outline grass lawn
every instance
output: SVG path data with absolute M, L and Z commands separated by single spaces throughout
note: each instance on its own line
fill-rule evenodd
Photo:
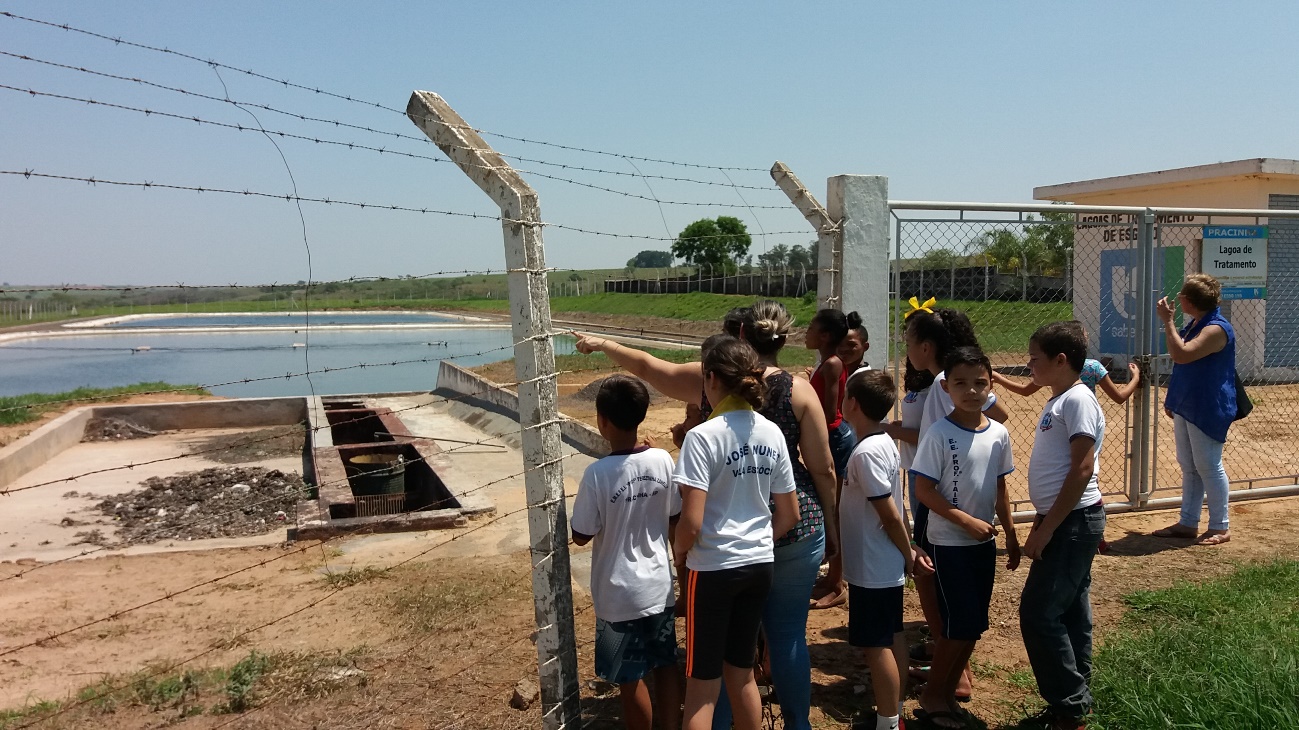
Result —
M 1107 638 L 1096 654 L 1093 684 L 1097 710 L 1092 727 L 1098 730 L 1147 730 L 1153 728 L 1196 728 L 1220 730 L 1259 730 L 1267 728 L 1299 728 L 1299 561 L 1279 561 L 1246 566 L 1223 578 L 1199 584 L 1186 583 L 1164 590 L 1139 592 L 1124 598 L 1130 608 L 1119 630 Z
M 109 388 L 95 388 L 85 387 L 59 393 L 34 393 L 17 396 L 0 397 L 0 425 L 19 424 L 34 420 L 56 403 L 68 401 L 108 400 L 116 397 L 160 391 L 172 391 L 193 394 L 209 394 L 197 386 L 178 386 L 163 382 L 144 382 L 132 385 Z

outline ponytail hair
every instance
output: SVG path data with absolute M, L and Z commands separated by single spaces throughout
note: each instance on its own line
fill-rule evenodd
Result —
M 980 347 L 972 324 L 964 311 L 948 308 L 937 308 L 932 313 L 919 311 L 907 318 L 907 329 L 918 343 L 929 343 L 933 345 L 937 362 L 943 363 L 951 351 L 958 347 Z
M 766 393 L 765 370 L 756 351 L 747 342 L 724 335 L 716 335 L 709 338 L 710 347 L 703 354 L 702 366 L 705 376 L 710 374 L 719 379 L 727 392 L 740 397 L 756 409 L 762 406 Z
M 851 326 L 848 318 L 842 311 L 831 308 L 826 308 L 818 311 L 811 320 L 827 337 L 832 347 L 837 347 L 846 336 Z M 860 324 L 860 316 L 857 323 Z

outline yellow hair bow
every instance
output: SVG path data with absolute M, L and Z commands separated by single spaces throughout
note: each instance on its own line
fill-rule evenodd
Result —
M 904 314 L 904 319 L 908 318 L 913 314 L 920 311 L 931 313 L 933 313 L 932 305 L 936 304 L 936 299 L 931 297 L 921 305 L 916 296 L 911 296 L 908 302 L 911 309 Z

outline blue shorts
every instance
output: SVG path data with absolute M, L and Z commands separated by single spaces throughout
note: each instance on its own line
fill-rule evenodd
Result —
M 840 425 L 829 430 L 828 439 L 837 478 L 843 480 L 849 460 L 856 445 L 855 435 L 851 427 L 846 420 L 841 420 Z
M 609 622 L 596 617 L 595 670 L 598 677 L 608 682 L 619 685 L 639 680 L 658 667 L 675 665 L 677 658 L 677 647 L 673 607 L 668 607 L 663 612 L 627 621 Z
M 980 544 L 955 546 L 931 545 L 928 551 L 934 564 L 936 590 L 943 623 L 943 637 L 951 640 L 978 641 L 989 626 L 989 607 L 992 595 L 996 569 L 996 540 L 989 540 Z
M 903 614 L 903 586 L 872 589 L 849 584 L 849 645 L 856 647 L 870 648 L 891 647 L 894 642 L 894 634 L 904 631 Z

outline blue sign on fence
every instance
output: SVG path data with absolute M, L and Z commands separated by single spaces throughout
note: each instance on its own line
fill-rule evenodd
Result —
M 1099 343 L 1101 353 L 1121 356 L 1134 354 L 1136 350 L 1135 329 L 1137 314 L 1139 310 L 1137 300 L 1139 285 L 1136 272 L 1137 252 L 1132 249 L 1101 250 L 1100 293 L 1100 324 Z M 1184 249 L 1180 247 L 1163 247 L 1161 264 L 1154 273 L 1154 291 L 1148 295 L 1152 297 L 1151 308 L 1151 331 L 1154 335 L 1152 344 L 1153 352 L 1164 354 L 1166 350 L 1153 303 L 1157 291 L 1174 302 L 1184 276 Z

